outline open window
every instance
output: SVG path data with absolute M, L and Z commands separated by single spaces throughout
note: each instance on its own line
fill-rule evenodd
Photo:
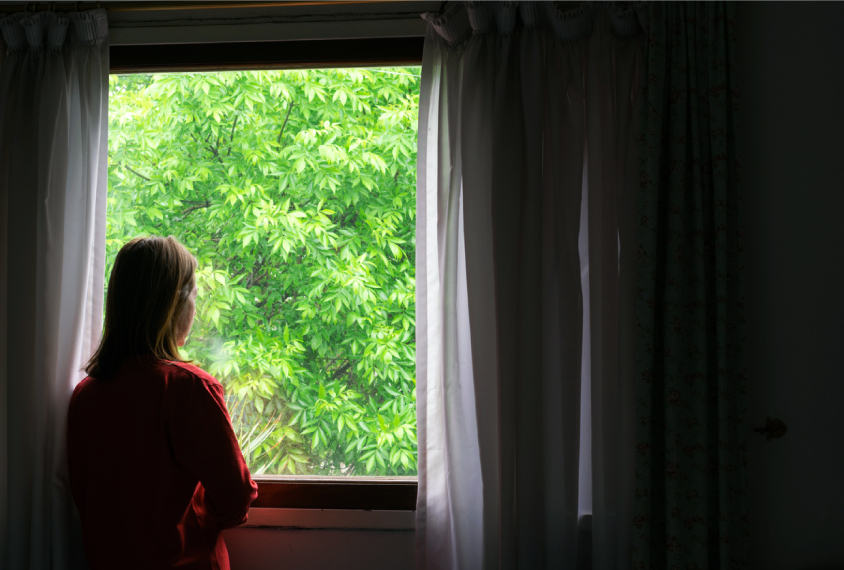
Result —
M 233 423 L 259 489 L 257 508 L 414 510 L 416 495 L 414 265 L 416 130 L 422 40 L 420 36 L 273 41 L 114 45 L 111 50 L 107 272 L 121 244 L 139 233 L 174 234 L 198 257 L 198 317 L 185 352 L 226 386 Z

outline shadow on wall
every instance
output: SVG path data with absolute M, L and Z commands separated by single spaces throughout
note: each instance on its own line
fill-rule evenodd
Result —
M 224 538 L 229 552 L 231 568 L 235 570 L 277 570 L 281 569 L 300 570 L 413 570 L 415 566 L 415 531 L 326 530 L 303 530 L 241 527 L 224 531 Z

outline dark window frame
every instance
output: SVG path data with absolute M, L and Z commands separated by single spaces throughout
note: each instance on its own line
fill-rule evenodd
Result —
M 252 504 L 253 508 L 337 509 L 358 510 L 410 511 L 416 509 L 416 504 L 418 484 L 416 479 L 363 477 L 327 477 L 323 478 L 285 476 L 281 477 L 254 477 L 259 489 L 259 496 Z
M 263 42 L 238 42 L 171 44 L 121 45 L 110 46 L 110 73 L 135 73 L 169 71 L 215 71 L 253 69 L 285 69 L 421 65 L 424 37 L 398 37 L 394 38 L 373 38 Z
M 132 73 L 194 71 L 219 71 L 245 69 L 287 69 L 421 65 L 424 37 L 385 38 L 262 42 L 232 42 L 188 44 L 115 45 L 110 47 L 110 70 L 111 74 Z M 418 482 L 413 478 L 255 476 L 259 494 L 252 508 L 280 508 L 406 511 L 416 509 Z

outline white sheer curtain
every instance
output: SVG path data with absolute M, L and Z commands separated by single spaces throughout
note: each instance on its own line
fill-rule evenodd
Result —
M 79 371 L 97 342 L 101 328 L 105 238 L 108 64 L 107 20 L 104 10 L 63 14 L 47 12 L 14 14 L 0 20 L 3 43 L 0 65 L 0 288 L 0 567 L 13 570 L 85 568 L 76 516 L 67 484 L 65 432 L 67 406 L 74 386 L 84 375 Z
M 417 241 L 417 393 L 420 476 L 417 512 L 417 565 L 419 569 L 564 568 L 629 569 L 633 470 L 633 315 L 635 299 L 635 202 L 639 100 L 639 47 L 642 30 L 638 6 L 628 9 L 589 4 L 565 13 L 549 2 L 466 3 L 426 17 L 430 23 L 425 45 L 419 120 Z

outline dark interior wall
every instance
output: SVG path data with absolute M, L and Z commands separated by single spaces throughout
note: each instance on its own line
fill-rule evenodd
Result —
M 753 433 L 750 448 L 751 551 L 752 569 L 797 570 L 844 568 L 844 350 L 844 97 L 844 2 L 740 2 L 738 8 L 738 45 L 745 250 L 750 421 L 756 426 L 764 424 L 766 416 L 783 419 L 789 428 L 785 437 L 769 441 Z
M 412 570 L 415 565 L 415 532 L 410 531 L 322 530 L 307 530 L 256 528 L 238 528 L 224 532 L 232 569 L 237 570 L 326 570 L 331 569 L 354 570 Z

